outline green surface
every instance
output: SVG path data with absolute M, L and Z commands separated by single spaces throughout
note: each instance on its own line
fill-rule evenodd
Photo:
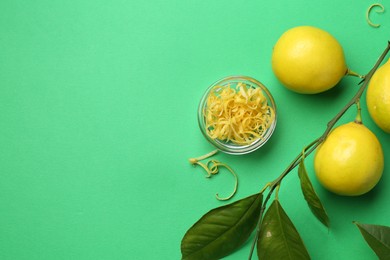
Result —
M 278 123 L 275 133 L 267 144 L 255 153 L 243 156 L 218 154 L 216 158 L 230 165 L 237 172 L 240 182 L 235 200 L 258 192 L 266 183 L 277 177 L 302 148 L 323 132 L 327 123 L 356 91 L 358 78 L 345 78 L 334 90 L 315 96 L 306 96 L 293 93 L 283 88 L 272 73 L 270 63 L 272 47 L 283 31 L 296 25 L 311 25 L 321 27 L 335 36 L 344 47 L 348 65 L 358 73 L 367 73 L 389 41 L 390 16 L 388 12 L 372 15 L 373 22 L 383 24 L 378 28 L 369 27 L 364 14 L 373 1 L 221 1 L 122 1 L 118 0 L 44 1 L 1 0 L 0 8 L 0 259 L 180 259 L 180 241 L 188 228 L 207 211 L 224 203 L 216 200 L 213 194 L 228 195 L 234 184 L 231 175 L 223 172 L 207 180 L 202 170 L 191 166 L 186 159 L 206 153 L 213 149 L 202 136 L 197 126 L 196 109 L 204 90 L 213 82 L 228 75 L 241 74 L 256 78 L 270 88 L 278 107 Z M 306 162 L 310 177 L 330 216 L 331 228 L 327 230 L 313 217 L 302 196 L 296 171 L 286 178 L 279 195 L 281 203 L 300 233 L 313 259 L 376 259 L 375 255 L 365 243 L 353 221 L 390 226 L 389 200 L 390 196 L 390 136 L 375 126 L 369 117 L 363 100 L 363 121 L 378 136 L 383 146 L 386 164 L 383 178 L 377 187 L 367 195 L 354 198 L 340 197 L 323 190 L 314 178 L 311 155 Z M 238 251 L 225 259 L 247 259 L 250 242 Z M 355 112 L 352 108 L 341 121 L 352 120 Z M 386 8 L 390 9 L 389 2 L 383 1 Z

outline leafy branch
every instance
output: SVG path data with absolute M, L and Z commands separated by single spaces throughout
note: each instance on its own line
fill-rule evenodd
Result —
M 224 206 L 213 209 L 206 214 L 187 231 L 181 243 L 182 259 L 218 259 L 230 254 L 245 242 L 253 231 L 257 227 L 254 239 L 250 250 L 249 259 L 251 259 L 256 245 L 259 258 L 286 259 L 311 259 L 298 232 L 279 202 L 278 193 L 282 180 L 294 169 L 299 166 L 298 173 L 304 197 L 308 204 L 310 209 L 317 219 L 329 228 L 329 218 L 309 179 L 304 163 L 304 159 L 315 150 L 327 137 L 338 121 L 350 107 L 356 103 L 359 115 L 355 120 L 360 120 L 360 99 L 370 80 L 390 50 L 390 40 L 385 49 L 371 70 L 364 76 L 360 87 L 356 93 L 342 109 L 329 121 L 323 134 L 308 145 L 297 155 L 279 177 L 267 184 L 259 193 Z M 273 203 L 267 209 L 267 204 L 275 191 L 275 197 Z M 268 190 L 267 196 L 263 194 Z
M 297 156 L 277 179 L 272 182 L 269 186 L 269 192 L 263 204 L 261 209 L 259 222 L 258 227 L 254 241 L 250 252 L 249 259 L 251 259 L 253 253 L 254 247 L 257 241 L 261 226 L 262 216 L 266 208 L 267 203 L 276 187 L 280 185 L 282 180 L 296 167 L 303 162 L 304 158 L 310 154 L 324 141 L 338 121 L 352 105 L 357 104 L 359 109 L 360 109 L 359 101 L 370 80 L 375 72 L 378 68 L 386 56 L 390 49 L 390 40 L 387 46 L 373 67 L 366 76 L 364 76 L 362 81 L 359 84 L 363 83 L 357 92 L 345 106 L 327 123 L 327 127 L 323 134 L 303 149 L 303 152 L 299 153 Z M 329 218 L 326 216 L 322 216 L 326 219 Z M 316 203 L 321 203 L 317 199 Z

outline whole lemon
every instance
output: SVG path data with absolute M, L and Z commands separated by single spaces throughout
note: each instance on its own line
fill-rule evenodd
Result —
M 315 155 L 314 162 L 314 167 L 317 178 L 322 185 L 327 189 L 339 195 L 354 196 L 361 195 L 371 190 L 379 181 L 382 175 L 384 164 L 384 158 L 382 148 L 376 136 L 366 127 L 360 123 L 351 122 L 335 128 L 318 148 Z
M 371 117 L 378 126 L 385 132 L 390 133 L 390 60 L 389 60 L 377 70 L 372 77 L 367 90 L 366 99 L 367 106 L 369 113 Z
M 311 26 L 299 26 L 288 30 L 280 37 L 273 48 L 272 57 L 272 68 L 276 76 L 283 85 L 293 91 L 304 94 L 314 94 L 323 92 L 335 86 L 348 71 L 342 47 L 338 41 L 329 33 L 321 29 Z

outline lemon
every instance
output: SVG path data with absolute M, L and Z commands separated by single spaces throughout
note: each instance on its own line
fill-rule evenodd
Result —
M 348 71 L 342 47 L 338 41 L 329 33 L 321 29 L 311 26 L 299 26 L 288 30 L 280 37 L 273 48 L 272 57 L 272 68 L 276 76 L 283 85 L 289 89 L 296 92 L 306 94 L 314 94 L 323 92 L 335 86 Z
M 314 167 L 318 181 L 327 189 L 339 195 L 354 196 L 365 194 L 373 188 L 379 181 L 382 175 L 384 164 L 384 158 L 382 148 L 376 136 L 366 127 L 359 123 L 351 122 L 335 128 L 318 148 L 315 155 L 314 162 Z
M 377 125 L 385 132 L 390 133 L 390 59 L 385 64 L 380 67 L 374 74 L 369 84 L 366 95 L 366 101 L 368 110 L 371 117 Z

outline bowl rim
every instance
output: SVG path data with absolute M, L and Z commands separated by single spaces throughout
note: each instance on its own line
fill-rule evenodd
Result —
M 242 75 L 232 75 L 220 79 L 211 84 L 206 90 L 202 96 L 198 106 L 198 125 L 203 135 L 209 143 L 215 147 L 222 152 L 229 154 L 238 155 L 247 154 L 255 151 L 264 145 L 270 138 L 272 136 L 277 124 L 277 109 L 275 101 L 271 93 L 267 87 L 259 81 L 251 77 Z M 274 121 L 271 124 L 271 125 L 266 131 L 262 138 L 258 139 L 251 143 L 246 145 L 230 145 L 218 140 L 211 138 L 207 133 L 204 126 L 205 122 L 203 114 L 203 110 L 208 96 L 210 92 L 216 85 L 222 85 L 223 86 L 230 82 L 250 82 L 250 85 L 258 87 L 262 90 L 269 104 L 273 108 L 275 115 Z

